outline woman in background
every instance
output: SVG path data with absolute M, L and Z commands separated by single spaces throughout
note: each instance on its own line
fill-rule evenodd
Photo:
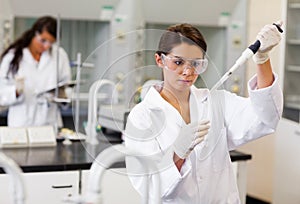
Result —
M 40 126 L 45 125 L 61 125 L 61 116 L 57 104 L 50 101 L 48 91 L 56 88 L 58 84 L 65 84 L 71 80 L 71 73 L 68 56 L 63 48 L 55 46 L 57 30 L 57 24 L 56 19 L 49 16 L 45 16 L 38 19 L 29 30 L 25 31 L 22 36 L 10 45 L 2 54 L 0 60 L 0 106 L 9 106 L 8 115 L 8 126 L 15 127 Z M 57 74 L 57 61 L 59 61 L 58 70 Z

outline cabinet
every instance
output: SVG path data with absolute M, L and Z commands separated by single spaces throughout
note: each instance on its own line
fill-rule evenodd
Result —
M 285 102 L 284 113 L 284 117 L 294 121 L 299 121 L 300 101 L 300 88 L 299 84 L 300 74 L 300 59 L 299 55 L 300 51 L 300 0 L 286 0 L 286 32 L 285 51 L 284 74 L 284 98 Z
M 300 128 L 299 124 L 293 121 L 285 119 L 282 119 L 279 123 L 276 134 L 275 145 L 275 158 L 274 176 L 273 199 L 273 204 L 299 204 L 300 200 L 299 188 L 300 180 L 300 162 L 299 158 L 300 152 L 299 143 L 300 145 Z
M 68 196 L 72 196 L 73 197 L 79 194 L 85 195 L 87 190 L 88 179 L 90 172 L 89 170 L 82 170 L 78 171 L 67 171 L 53 172 L 31 173 L 24 173 L 23 175 L 27 194 L 26 203 L 35 204 L 43 203 L 44 204 L 63 204 L 62 199 Z M 126 174 L 126 168 L 113 168 L 106 171 L 101 185 L 103 190 L 102 193 L 103 204 L 113 204 L 126 203 L 137 204 L 141 203 L 141 198 L 137 191 L 132 186 Z M 246 161 L 240 161 L 238 162 L 233 162 L 233 168 L 236 175 L 241 198 L 241 203 L 245 203 L 246 191 Z M 13 204 L 13 196 L 10 190 L 11 180 L 6 174 L 0 174 L 0 203 Z M 81 187 L 79 187 L 79 183 L 81 183 Z
M 123 203 L 140 204 L 141 202 L 141 198 L 137 191 L 133 188 L 127 175 L 126 174 L 126 169 L 124 168 L 111 168 L 113 169 L 108 169 L 105 173 L 101 187 L 103 189 L 102 194 L 103 204 L 116 204 Z M 85 195 L 87 188 L 88 179 L 90 172 L 89 170 L 86 170 L 82 171 L 82 194 Z
M 103 204 L 113 204 L 126 203 L 137 204 L 141 203 L 141 197 L 137 191 L 133 187 L 126 173 L 126 168 L 113 168 L 107 170 L 104 175 L 102 184 L 101 184 Z M 234 172 L 237 179 L 237 183 L 242 204 L 246 204 L 246 187 L 247 183 L 246 179 L 247 177 L 247 173 L 246 160 L 237 161 L 232 163 Z M 88 178 L 90 174 L 90 170 L 82 170 L 82 194 L 85 195 L 87 190 Z
M 63 171 L 59 172 L 53 172 L 31 173 L 24 173 L 23 176 L 27 195 L 26 202 L 32 204 L 41 204 L 39 203 L 48 204 L 62 204 L 62 201 L 65 197 L 70 196 L 78 195 L 79 179 L 79 171 Z M 9 177 L 5 174 L 0 174 L 0 203 L 11 204 L 13 203 L 13 196 L 10 190 L 11 181 Z

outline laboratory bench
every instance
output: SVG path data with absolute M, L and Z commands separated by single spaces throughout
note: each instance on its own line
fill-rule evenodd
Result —
M 111 145 L 118 144 L 118 142 L 100 142 L 99 145 L 91 145 L 84 142 L 77 141 L 72 143 L 69 145 L 65 145 L 61 142 L 57 142 L 57 146 L 53 147 L 12 148 L 4 149 L 0 149 L 0 151 L 15 161 L 21 168 L 25 172 L 38 172 L 61 171 L 76 170 L 85 169 L 89 169 L 96 156 Z M 231 160 L 232 162 L 239 161 L 245 161 L 251 159 L 251 155 L 247 154 L 237 151 L 230 151 Z M 3 171 L 0 167 L 0 172 L 3 173 Z M 121 165 L 125 168 L 125 163 Z M 116 165 L 121 166 L 120 163 Z
M 81 141 L 72 142 L 70 145 L 66 145 L 62 142 L 58 142 L 56 146 L 52 147 L 36 147 L 0 149 L 3 153 L 14 160 L 21 168 L 24 173 L 23 176 L 28 196 L 27 197 L 26 203 L 36 204 L 41 203 L 47 204 L 58 203 L 63 203 L 61 199 L 70 196 L 76 196 L 85 193 L 89 175 L 89 170 L 96 156 L 111 145 L 120 144 L 121 140 L 116 138 L 115 135 L 108 135 L 101 139 L 99 145 L 91 145 Z M 121 173 L 125 168 L 125 162 L 120 162 L 115 164 L 111 167 L 111 171 L 107 171 L 104 177 L 103 184 L 108 190 L 104 191 L 104 203 L 114 204 L 121 203 L 140 203 L 140 197 L 131 185 L 129 180 L 126 174 Z M 246 161 L 251 159 L 251 155 L 236 151 L 231 151 L 230 154 L 234 169 L 237 176 L 237 181 L 242 203 L 245 203 L 246 195 Z M 11 203 L 12 196 L 9 190 L 10 179 L 0 167 L 0 203 Z M 123 189 L 118 192 L 118 196 L 114 196 L 116 188 L 117 183 L 117 188 Z
M 107 147 L 112 145 L 109 143 L 101 143 L 95 146 L 87 144 L 84 142 L 77 141 L 72 143 L 69 145 L 65 145 L 61 142 L 57 142 L 57 146 L 53 147 L 12 148 L 0 149 L 0 151 L 15 161 L 21 168 L 23 172 L 38 172 L 61 171 L 67 171 L 83 169 L 89 169 L 96 156 Z M 0 167 L 0 172 L 3 173 L 3 172 Z

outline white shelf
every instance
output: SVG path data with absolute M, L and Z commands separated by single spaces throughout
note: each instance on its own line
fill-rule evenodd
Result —
M 290 102 L 286 101 L 285 103 L 285 107 L 289 108 L 296 109 L 300 110 L 300 104 L 298 103 Z
M 299 109 L 300 111 L 300 95 L 287 95 L 285 99 L 285 106 L 291 108 Z
M 286 51 L 290 56 L 286 57 L 285 59 L 284 72 L 286 73 L 284 76 L 285 85 L 284 90 L 284 106 L 290 108 L 296 109 L 300 111 L 300 96 L 299 91 L 300 86 L 296 86 L 299 82 L 298 80 L 300 72 L 300 65 L 298 57 L 300 50 L 300 39 L 299 30 L 300 8 L 300 0 L 287 0 L 286 21 L 286 29 L 289 33 L 289 35 L 286 35 Z
M 289 3 L 288 7 L 291 9 L 300 9 L 300 3 Z
M 298 65 L 288 65 L 286 69 L 287 71 L 300 72 L 300 66 Z
M 88 101 L 89 97 L 89 93 L 80 93 L 79 96 L 79 100 L 84 101 Z M 109 95 L 104 93 L 98 93 L 97 95 L 97 99 L 99 100 L 103 100 L 109 98 Z M 75 94 L 76 93 L 72 94 L 72 100 L 76 100 L 77 99 L 77 95 Z
M 291 39 L 287 40 L 288 44 L 296 45 L 300 45 L 300 39 Z

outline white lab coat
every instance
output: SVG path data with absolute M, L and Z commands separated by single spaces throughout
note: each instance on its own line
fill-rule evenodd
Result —
M 24 93 L 18 97 L 16 97 L 16 87 L 11 73 L 7 76 L 9 65 L 14 55 L 14 50 L 10 50 L 4 57 L 1 63 L 0 70 L 0 106 L 9 106 L 8 117 L 8 126 L 17 127 L 37 126 L 44 125 L 54 125 L 56 122 L 61 123 L 61 116 L 57 104 L 49 103 L 45 97 L 48 94 L 42 94 L 47 91 L 53 89 L 57 86 L 57 83 L 62 84 L 69 82 L 71 78 L 71 73 L 68 56 L 62 48 L 59 48 L 59 64 L 58 83 L 57 80 L 56 68 L 57 66 L 57 46 L 53 45 L 51 49 L 42 53 L 39 63 L 36 61 L 31 54 L 28 48 L 23 48 L 23 57 L 19 65 L 19 69 L 16 76 L 25 78 Z
M 233 172 L 229 152 L 241 145 L 265 135 L 273 133 L 281 116 L 283 107 L 283 98 L 281 90 L 279 86 L 277 75 L 274 74 L 275 80 L 273 84 L 269 87 L 256 90 L 256 77 L 253 77 L 248 84 L 249 98 L 244 98 L 225 91 L 218 91 L 214 94 L 210 95 L 207 89 L 198 89 L 192 85 L 191 89 L 190 102 L 191 123 L 203 119 L 209 118 L 211 121 L 211 126 L 210 131 L 205 140 L 194 149 L 183 165 L 181 171 L 179 172 L 173 162 L 173 152 L 171 147 L 177 136 L 181 125 L 184 121 L 176 109 L 174 108 L 162 98 L 157 90 L 153 86 L 148 92 L 144 100 L 133 108 L 129 115 L 124 137 L 126 147 L 138 151 L 148 159 L 155 162 L 158 168 L 161 185 L 161 196 L 163 203 L 174 204 L 239 204 L 240 202 L 235 176 Z M 130 180 L 137 191 L 142 195 L 148 191 L 144 188 L 147 181 L 150 185 L 150 197 L 154 195 L 154 188 L 157 183 L 153 177 L 154 172 L 145 172 L 145 165 L 138 162 L 133 157 L 127 157 L 126 162 Z M 216 103 L 209 103 L 214 100 Z

